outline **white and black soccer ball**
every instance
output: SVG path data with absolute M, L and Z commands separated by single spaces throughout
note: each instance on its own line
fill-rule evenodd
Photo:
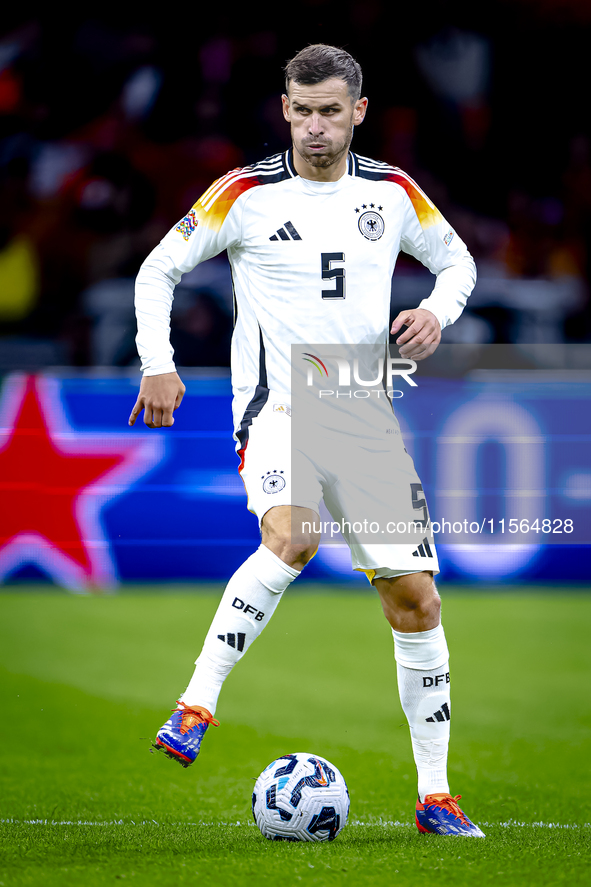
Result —
M 296 753 L 282 756 L 267 766 L 257 779 L 252 798 L 253 817 L 263 836 L 273 840 L 326 842 L 333 840 L 346 824 L 349 812 L 349 794 L 344 778 L 336 767 L 318 755 L 306 753 Z

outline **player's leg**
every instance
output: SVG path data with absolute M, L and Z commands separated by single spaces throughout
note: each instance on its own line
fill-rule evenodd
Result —
M 248 438 L 241 439 L 243 457 L 240 472 L 248 494 L 248 507 L 260 520 L 262 544 L 238 569 L 228 582 L 196 663 L 193 675 L 172 716 L 158 733 L 155 744 L 184 766 L 191 764 L 197 756 L 204 733 L 210 723 L 216 723 L 213 717 L 222 685 L 232 669 L 269 622 L 286 588 L 298 575 L 317 548 L 320 535 L 309 532 L 302 534 L 298 530 L 304 520 L 311 526 L 318 520 L 318 503 L 323 492 L 311 466 L 306 466 L 304 482 L 299 476 L 295 491 L 291 476 L 291 421 L 289 411 L 277 410 L 271 395 L 260 412 L 248 425 Z
M 319 517 L 317 512 L 309 508 L 296 506 L 279 506 L 271 509 L 264 515 L 261 524 L 262 543 L 279 558 L 294 569 L 300 572 L 317 551 L 320 540 L 320 533 L 313 531 L 314 524 L 318 525 Z
M 241 659 L 269 622 L 285 590 L 299 574 L 318 547 L 319 537 L 310 533 L 291 536 L 291 527 L 305 520 L 311 522 L 318 521 L 318 515 L 307 508 L 280 506 L 271 509 L 264 515 L 261 524 L 262 544 L 238 569 L 228 582 L 206 638 L 192 678 L 181 699 L 187 706 L 204 708 L 214 715 L 222 685 L 234 665 Z
M 299 574 L 318 547 L 319 535 L 308 532 L 303 534 L 297 528 L 305 521 L 312 523 L 318 520 L 318 514 L 307 508 L 281 506 L 270 509 L 264 516 L 261 524 L 262 544 L 238 569 L 228 582 L 196 663 L 193 675 L 172 716 L 158 732 L 155 745 L 184 766 L 190 766 L 199 752 L 202 738 L 209 724 L 217 725 L 214 716 L 221 687 L 236 663 L 241 659 L 269 622 L 286 588 Z
M 440 619 L 440 601 L 431 572 L 416 572 L 389 578 L 374 578 L 373 583 L 379 594 L 384 614 L 392 629 L 394 639 L 400 700 L 409 724 L 414 756 L 417 767 L 419 797 L 421 802 L 426 795 L 436 792 L 449 792 L 447 777 L 447 758 L 450 729 L 450 695 L 449 658 L 445 636 Z
M 447 768 L 451 712 L 449 656 L 444 632 L 440 619 L 440 600 L 431 572 L 416 572 L 388 577 L 375 577 L 372 582 L 378 591 L 384 612 L 393 632 L 400 700 L 410 728 L 412 746 L 418 777 L 418 799 L 415 820 L 420 831 L 447 834 L 459 834 L 482 837 L 483 833 L 463 813 L 449 791 Z
M 447 760 L 451 709 L 448 652 L 440 617 L 440 600 L 432 577 L 439 571 L 437 554 L 429 524 L 428 512 L 420 480 L 400 436 L 392 434 L 392 446 L 379 449 L 372 440 L 370 460 L 361 447 L 358 454 L 346 453 L 355 472 L 344 472 L 325 493 L 325 502 L 335 520 L 344 519 L 344 536 L 351 549 L 353 568 L 364 571 L 379 592 L 384 612 L 393 630 L 400 698 L 410 727 L 413 752 L 418 771 L 419 797 L 417 820 L 420 829 L 453 834 L 482 834 L 463 814 L 450 794 L 447 778 Z M 425 798 L 434 800 L 432 804 L 425 805 Z M 367 526 L 369 532 L 354 529 Z

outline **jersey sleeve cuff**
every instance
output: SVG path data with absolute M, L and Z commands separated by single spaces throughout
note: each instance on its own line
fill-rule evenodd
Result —
M 171 361 L 167 363 L 159 366 L 153 367 L 148 367 L 142 371 L 144 376 L 153 376 L 163 374 L 176 372 L 175 362 Z
M 418 307 L 430 311 L 437 319 L 442 330 L 453 321 L 448 320 L 446 311 L 441 309 L 441 306 L 436 305 L 429 297 L 421 301 Z

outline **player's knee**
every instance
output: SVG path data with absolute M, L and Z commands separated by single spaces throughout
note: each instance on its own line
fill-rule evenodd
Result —
M 439 596 L 435 589 L 430 593 L 420 595 L 410 593 L 400 595 L 397 604 L 398 610 L 413 615 L 421 622 L 426 620 L 440 622 L 441 604 Z
M 388 580 L 381 579 L 374 582 L 380 596 L 384 614 L 392 627 L 404 630 L 412 630 L 406 626 L 415 624 L 422 627 L 427 624 L 438 624 L 440 620 L 441 606 L 441 601 L 431 574 L 427 573 L 417 573 Z
M 415 613 L 421 617 L 439 617 L 441 610 L 441 602 L 437 592 L 434 587 L 432 590 L 421 593 L 411 590 L 403 590 L 397 597 L 395 604 L 398 609 L 411 613 Z
M 312 542 L 308 544 L 302 543 L 296 546 L 294 562 L 298 563 L 304 566 L 309 562 L 316 553 L 318 547 L 317 543 Z
M 320 534 L 313 531 L 313 525 L 311 521 L 303 521 L 301 513 L 296 517 L 292 510 L 273 509 L 265 515 L 261 524 L 262 542 L 286 563 L 295 568 L 301 570 L 315 554 L 318 548 L 320 540 Z M 309 516 L 304 513 L 303 517 Z
M 287 563 L 300 569 L 303 568 L 314 555 L 318 549 L 319 539 L 313 534 L 275 534 L 272 541 L 272 548 L 279 557 Z

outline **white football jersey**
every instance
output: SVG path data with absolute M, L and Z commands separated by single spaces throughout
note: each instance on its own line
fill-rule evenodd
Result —
M 391 280 L 398 254 L 402 250 L 420 260 L 437 278 L 433 294 L 419 305 L 433 312 L 443 328 L 458 318 L 476 281 L 475 265 L 467 247 L 416 183 L 399 168 L 350 153 L 347 173 L 336 182 L 314 182 L 296 174 L 291 149 L 246 168 L 237 169 L 217 180 L 150 254 L 140 269 L 136 284 L 137 342 L 144 373 L 151 375 L 174 371 L 169 335 L 169 319 L 174 287 L 184 273 L 226 249 L 234 278 L 235 321 L 231 358 L 235 427 L 238 435 L 246 414 L 251 418 L 263 405 L 270 390 L 289 398 L 291 379 L 291 345 L 311 343 L 375 344 L 388 342 Z

